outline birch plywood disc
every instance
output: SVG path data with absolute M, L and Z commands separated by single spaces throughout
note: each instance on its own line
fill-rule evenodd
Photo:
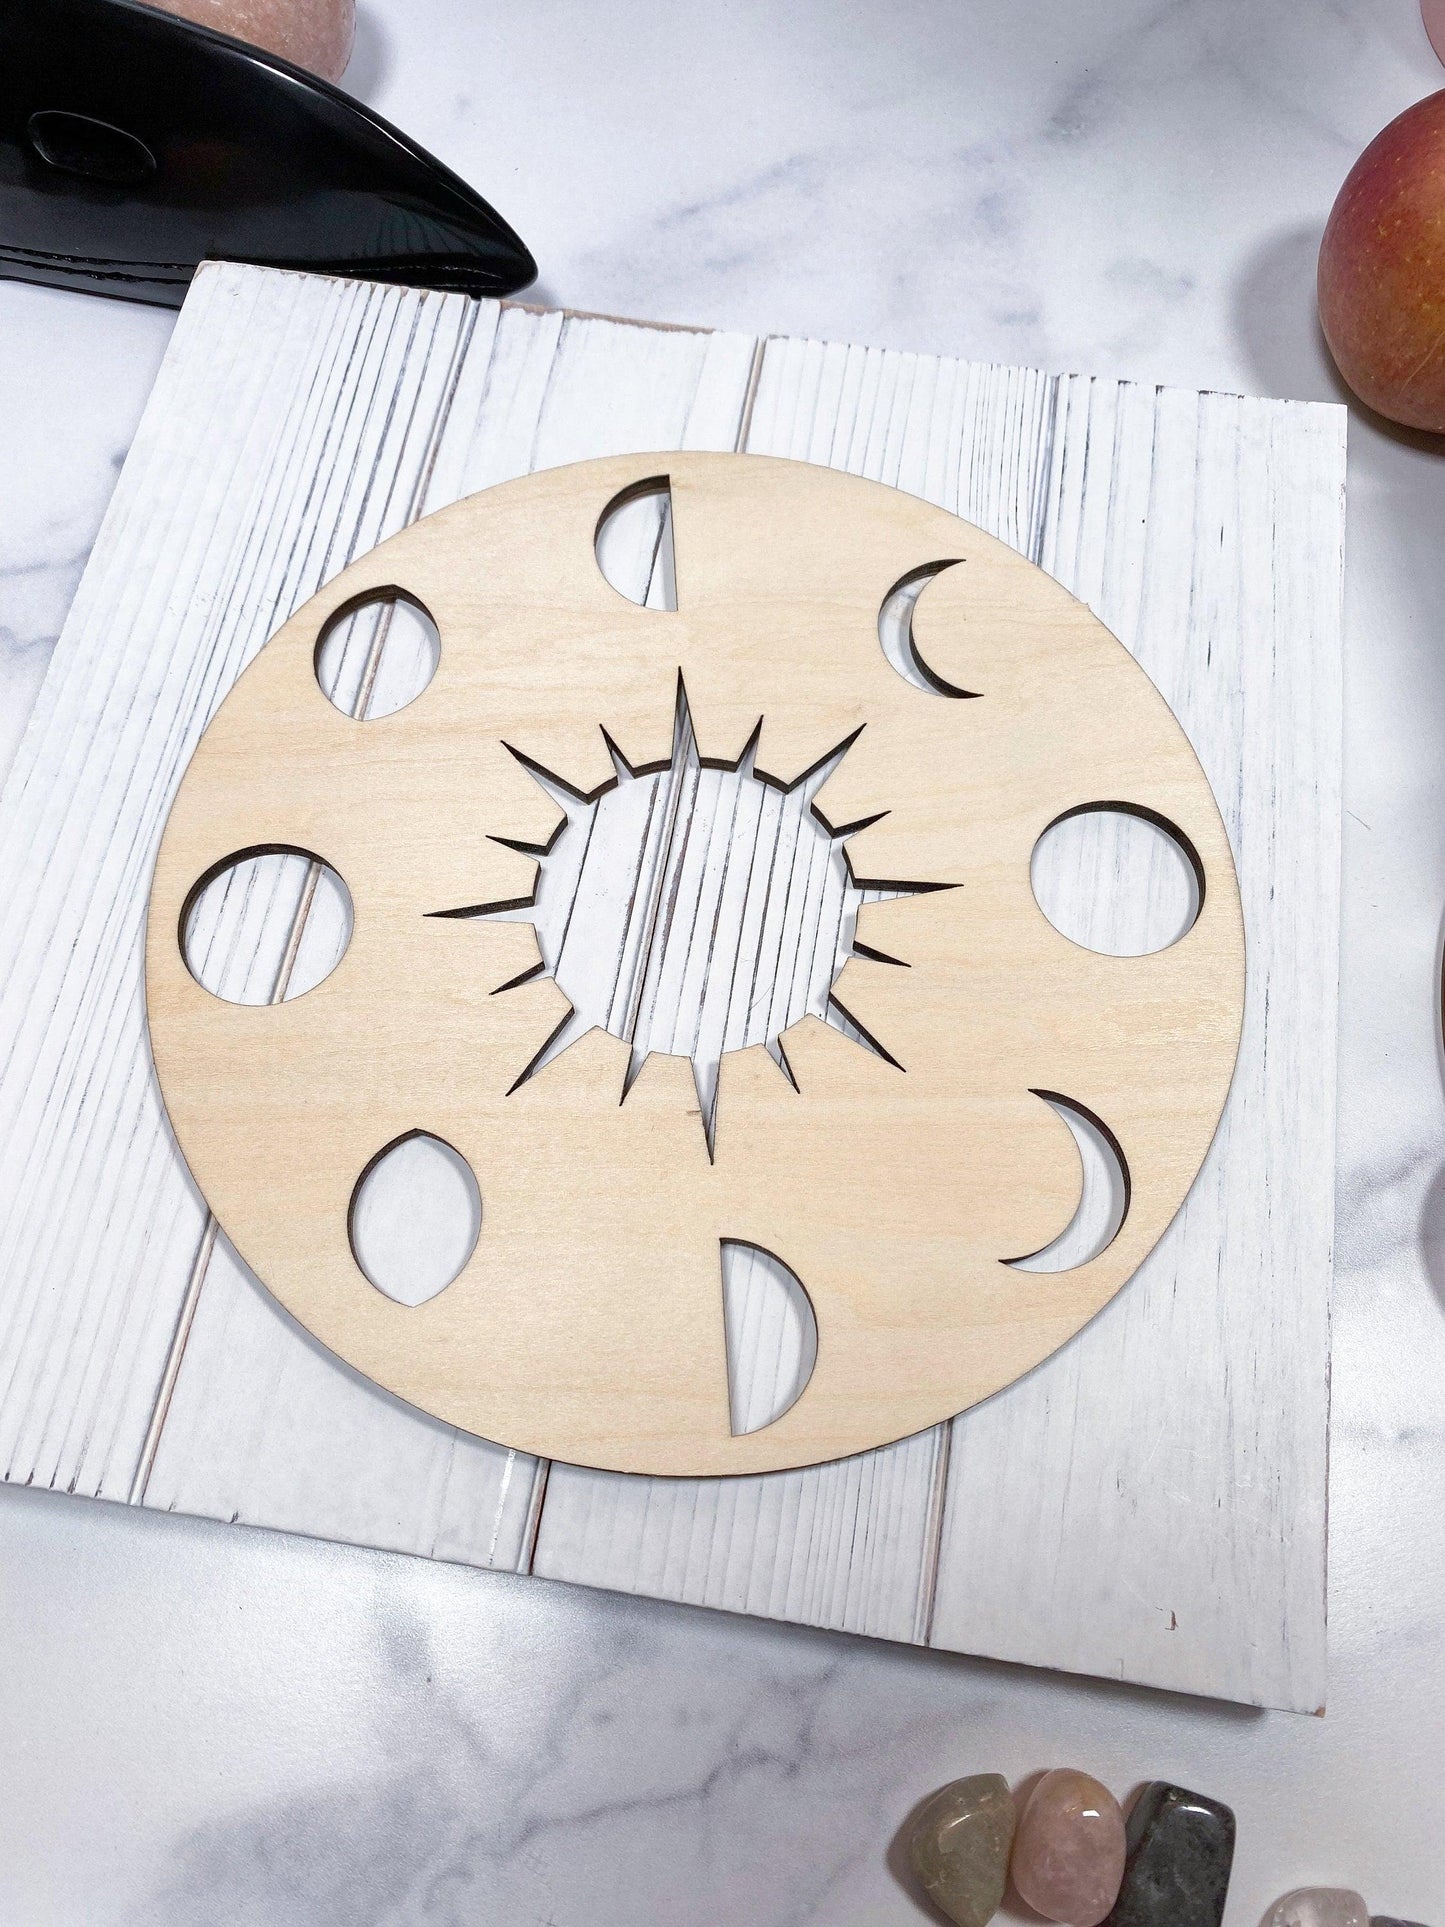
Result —
M 203 736 L 172 809 L 152 886 L 146 984 L 154 1061 L 181 1148 L 222 1226 L 263 1281 L 314 1336 L 402 1399 L 483 1436 L 544 1456 L 633 1472 L 703 1475 L 799 1466 L 881 1445 L 947 1418 L 1012 1381 L 1059 1347 L 1118 1291 L 1176 1214 L 1208 1148 L 1230 1083 L 1243 1006 L 1243 937 L 1234 865 L 1208 783 L 1169 708 L 1123 647 L 1052 579 L 979 530 L 883 485 L 779 459 L 674 453 L 586 462 L 490 489 L 422 521 L 355 563 L 287 623 L 237 683 Z M 851 882 L 870 886 L 811 1016 L 749 996 L 765 938 L 718 940 L 717 916 L 678 952 L 706 996 L 724 968 L 733 1009 L 715 1080 L 686 1036 L 644 1052 L 628 997 L 591 1025 L 526 915 L 573 801 L 648 792 L 644 818 L 675 792 L 641 780 L 695 745 L 696 757 L 803 801 L 806 830 L 846 853 Z M 355 921 L 338 967 L 307 993 L 266 1007 L 233 1006 L 201 987 L 184 960 L 185 924 L 199 888 L 240 855 L 301 851 L 345 881 Z M 1145 956 L 1102 956 L 1068 941 L 1040 912 L 1029 879 L 1035 844 L 1061 817 L 1104 805 L 1165 825 L 1195 869 L 1199 912 L 1179 941 Z M 445 1141 L 469 1163 L 483 1198 L 480 1237 L 455 1281 L 421 1305 L 398 1304 L 368 1282 L 350 1239 L 357 1186 L 385 1149 L 420 1131 Z M 733 1241 L 776 1255 L 803 1286 L 817 1320 L 817 1361 L 802 1395 L 770 1426 L 735 1436 L 729 1410 L 719 1252 Z M 441 644 L 426 690 L 394 713 L 358 721 L 321 690 L 317 654 L 337 616 L 369 598 L 401 594 L 431 613 Z M 671 489 L 677 609 L 638 607 L 608 586 L 595 555 L 598 521 L 619 497 L 660 476 Z M 1064 1274 L 1014 1269 L 1063 1231 L 1080 1197 L 1080 1159 L 1051 1097 L 1095 1119 L 1118 1150 L 1128 1189 L 1123 1223 L 1102 1253 Z M 618 981 L 673 909 L 642 876 L 617 879 Z M 899 584 L 923 579 L 902 674 L 880 647 L 879 613 Z M 740 890 L 758 851 L 738 838 L 725 856 Z

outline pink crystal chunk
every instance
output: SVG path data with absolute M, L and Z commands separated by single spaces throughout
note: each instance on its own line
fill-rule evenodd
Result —
M 1445 62 L 1445 0 L 1422 0 L 1422 11 L 1426 31 L 1437 55 Z
M 1046 1773 L 1029 1798 L 1015 1835 L 1011 1866 L 1012 1880 L 1021 1898 L 1045 1919 L 1075 1927 L 1099 1927 L 1113 1908 L 1121 1886 L 1126 1860 L 1126 1832 L 1121 1810 L 1111 1793 L 1091 1776 L 1068 1768 Z
M 264 49 L 330 81 L 340 79 L 351 54 L 355 23 L 355 0 L 148 0 L 148 3 Z

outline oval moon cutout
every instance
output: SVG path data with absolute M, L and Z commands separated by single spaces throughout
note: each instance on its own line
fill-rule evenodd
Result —
M 471 1165 L 446 1141 L 419 1130 L 389 1145 L 366 1169 L 353 1192 L 348 1228 L 355 1259 L 370 1283 L 395 1302 L 414 1307 L 437 1296 L 456 1279 L 472 1255 L 480 1233 L 483 1201 Z
M 1093 1261 L 1114 1241 L 1128 1212 L 1130 1183 L 1127 1165 L 1116 1139 L 1088 1110 L 1055 1093 L 1037 1092 L 1038 1097 L 1051 1104 L 1073 1134 L 1081 1162 L 1081 1190 L 1079 1204 L 1065 1229 L 1045 1247 L 1026 1257 L 1008 1261 L 1014 1269 L 1048 1273 L 1069 1271 Z
M 774 1255 L 755 1245 L 729 1240 L 722 1243 L 722 1275 L 732 1434 L 738 1436 L 758 1431 L 775 1422 L 798 1401 L 812 1375 L 817 1355 L 817 1322 L 807 1293 L 794 1273 Z
M 414 597 L 398 589 L 384 589 L 360 599 L 338 613 L 323 627 L 315 653 L 316 678 L 324 694 L 340 712 L 356 720 L 377 720 L 405 708 L 425 691 L 439 667 L 441 645 L 438 629 L 428 610 Z
M 612 499 L 599 520 L 594 541 L 598 566 L 609 585 L 629 600 L 653 610 L 676 611 L 678 607 L 669 478 L 651 477 Z
M 338 873 L 317 856 L 297 848 L 239 853 L 214 868 L 191 893 L 181 920 L 180 945 L 185 964 L 198 983 L 224 1002 L 255 1006 L 291 1001 L 322 983 L 339 964 L 350 942 L 353 914 L 350 892 Z
M 1101 803 L 1075 811 L 1051 824 L 1038 839 L 1032 855 L 1030 874 L 1035 901 L 1052 926 L 1080 947 L 1104 954 L 1125 957 L 1146 955 L 1169 947 L 1187 934 L 1197 920 L 1203 900 L 1203 868 L 1182 834 L 1161 819 L 1116 803 Z

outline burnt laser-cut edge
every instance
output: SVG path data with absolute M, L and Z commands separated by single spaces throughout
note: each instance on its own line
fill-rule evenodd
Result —
M 880 647 L 888 664 L 909 686 L 952 699 L 978 699 L 982 693 L 952 684 L 936 673 L 921 655 L 913 632 L 913 620 L 918 600 L 930 581 L 948 569 L 962 565 L 962 558 L 950 558 L 922 565 L 909 571 L 890 587 L 879 608 L 877 627 Z M 884 619 L 895 599 L 914 588 L 915 583 L 918 587 L 909 606 L 904 640 L 909 660 L 917 672 L 918 681 L 893 659 L 884 640 Z
M 417 1126 L 403 1132 L 381 1147 L 364 1165 L 353 1186 L 347 1205 L 346 1224 L 348 1245 L 357 1268 L 367 1283 L 391 1302 L 406 1310 L 415 1310 L 431 1302 L 454 1284 L 470 1262 L 480 1240 L 484 1206 L 479 1180 L 471 1163 L 456 1146 L 436 1132 Z M 397 1298 L 371 1275 L 358 1251 L 355 1233 L 355 1216 L 362 1192 L 368 1180 L 381 1163 L 404 1144 L 419 1138 L 426 1138 L 442 1146 L 454 1156 L 470 1176 L 476 1204 L 477 1229 L 469 1249 L 450 1279 L 412 1306 Z
M 1067 1276 L 1097 1261 L 1116 1241 L 1128 1219 L 1132 1197 L 1132 1177 L 1127 1157 L 1117 1136 L 1098 1114 L 1078 1100 L 1057 1092 L 1036 1087 L 1029 1087 L 1032 1094 L 1055 1108 L 1070 1112 L 1085 1121 L 1097 1131 L 1116 1160 L 1122 1187 L 1122 1205 L 1117 1223 L 1104 1243 L 1086 1258 L 1073 1265 L 1037 1274 L 1044 1276 Z M 1035 1250 L 999 1261 L 1010 1267 L 1027 1265 L 1063 1237 L 1073 1224 L 1083 1206 L 1085 1174 L 1081 1160 L 1081 1186 L 1079 1200 L 1065 1225 Z
M 732 1437 L 749 1437 L 766 1430 L 778 1422 L 800 1402 L 815 1376 L 822 1337 L 816 1310 L 810 1293 L 798 1273 L 772 1249 L 750 1240 L 724 1237 L 720 1239 L 720 1280 L 722 1299 L 730 1432 Z M 737 1428 L 733 1396 L 733 1351 L 727 1335 L 727 1294 L 726 1253 L 729 1249 L 759 1254 L 775 1263 L 795 1284 L 803 1302 L 811 1332 L 811 1359 L 792 1397 L 760 1424 L 746 1429 Z
M 352 924 L 345 947 L 325 975 L 314 984 L 294 996 L 283 994 L 276 1002 L 292 1002 L 311 994 L 329 979 L 341 965 L 350 947 L 355 921 L 355 905 L 349 885 L 334 864 L 302 846 L 278 842 L 248 845 L 210 864 L 187 891 L 180 908 L 176 933 L 178 950 L 187 973 L 198 986 L 219 1003 L 236 1008 L 257 1008 L 223 996 L 206 985 L 191 962 L 187 942 L 187 926 L 198 901 L 210 884 L 241 864 L 265 856 L 295 856 L 331 874 L 342 887 Z
M 593 533 L 593 552 L 599 574 L 613 592 L 634 608 L 648 609 L 647 601 L 632 596 L 617 586 L 602 564 L 601 547 L 604 531 L 617 513 L 633 502 L 652 496 L 663 496 L 667 501 L 660 525 L 658 543 L 654 551 L 649 586 L 659 565 L 664 540 L 672 545 L 674 603 L 671 607 L 653 608 L 648 612 L 657 615 L 675 613 L 677 604 L 675 541 L 672 532 L 671 482 L 668 473 L 644 478 L 629 485 L 610 498 L 599 514 Z
M 312 650 L 312 669 L 318 690 L 335 713 L 353 722 L 382 722 L 412 706 L 430 687 L 440 666 L 442 645 L 440 627 L 432 613 L 417 595 L 393 582 L 364 590 L 341 604 L 323 623 Z M 404 702 L 378 716 L 368 715 L 368 705 L 390 625 L 390 616 L 384 618 L 380 634 L 371 647 L 358 692 L 358 708 L 348 710 L 327 691 L 321 675 L 321 657 L 326 646 L 340 625 L 364 609 L 374 606 L 392 609 L 404 602 L 417 612 L 435 639 L 432 666 L 424 682 Z
M 1200 921 L 1205 905 L 1207 882 L 1204 864 L 1192 840 L 1177 824 L 1157 810 L 1126 800 L 1102 799 L 1075 805 L 1057 815 L 1039 832 L 1030 851 L 1029 864 L 1030 892 L 1039 911 L 1051 928 L 1067 942 L 1091 955 L 1114 955 L 1118 953 L 1098 951 L 1072 937 L 1055 923 L 1038 897 L 1033 884 L 1033 862 L 1039 846 L 1052 831 L 1069 820 L 1094 814 L 1113 813 L 1133 817 L 1152 825 L 1177 846 L 1193 873 L 1196 893 L 1193 915 L 1187 927 L 1168 943 L 1143 952 L 1125 953 L 1121 960 L 1159 954 L 1186 940 Z

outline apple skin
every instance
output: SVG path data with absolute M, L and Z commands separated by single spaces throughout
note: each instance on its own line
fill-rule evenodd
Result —
M 149 4 L 278 55 L 307 70 L 333 82 L 340 79 L 351 55 L 355 25 L 355 0 L 147 0 Z
M 1318 270 L 1319 311 L 1326 339 L 1345 382 L 1364 403 L 1388 419 L 1419 429 L 1445 433 L 1445 94 L 1444 90 L 1408 108 L 1371 142 L 1345 179 L 1324 231 Z

